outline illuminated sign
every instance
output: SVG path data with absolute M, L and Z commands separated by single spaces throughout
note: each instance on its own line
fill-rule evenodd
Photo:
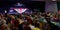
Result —
M 22 13 L 26 11 L 28 9 L 24 8 L 15 8 L 14 10 L 18 12 L 18 13 Z

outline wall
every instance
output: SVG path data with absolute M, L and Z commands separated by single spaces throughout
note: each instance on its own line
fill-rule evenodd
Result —
M 58 10 L 57 7 L 57 3 L 55 2 L 46 2 L 45 7 L 45 11 L 48 12 L 56 12 L 57 14 Z

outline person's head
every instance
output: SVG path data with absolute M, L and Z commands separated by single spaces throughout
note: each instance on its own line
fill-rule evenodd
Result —
M 60 14 L 60 10 L 59 9 L 58 14 Z
M 10 15 L 11 20 L 12 19 L 15 19 L 15 16 L 14 15 Z
M 4 25 L 4 21 L 1 21 L 1 25 Z
M 2 20 L 6 20 L 6 18 L 4 17 L 2 17 Z
M 23 25 L 29 26 L 30 24 L 27 22 L 23 22 Z
M 53 16 L 54 18 L 58 18 L 58 17 L 55 13 Z
M 38 21 L 38 19 L 36 19 L 32 22 L 35 23 L 39 22 Z
M 2 16 L 0 13 L 0 18 L 1 20 Z
M 0 20 L 2 18 L 0 15 Z

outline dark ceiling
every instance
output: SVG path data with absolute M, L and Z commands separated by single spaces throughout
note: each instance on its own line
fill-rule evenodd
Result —
M 0 0 L 0 7 L 9 6 L 10 6 L 16 3 L 17 2 L 30 2 L 27 0 L 23 1 L 25 0 Z
M 53 0 L 0 0 L 1 1 L 55 1 Z M 56 0 L 56 1 L 60 1 L 60 0 Z
M 19 2 L 24 4 L 28 6 L 39 6 L 43 4 L 45 2 L 37 1 L 19 1 Z M 18 1 L 17 0 L 13 1 L 9 0 L 11 1 L 1 1 L 0 3 L 0 7 L 6 7 L 11 6 L 17 3 Z
M 27 7 L 31 9 L 37 8 L 41 8 L 39 9 L 44 10 L 45 6 L 45 2 L 37 1 L 20 1 L 18 2 L 22 3 Z M 11 1 L 1 1 L 0 4 L 0 8 L 5 9 L 7 9 L 11 6 L 15 4 L 17 4 L 15 3 L 19 1 L 13 1 L 9 0 Z

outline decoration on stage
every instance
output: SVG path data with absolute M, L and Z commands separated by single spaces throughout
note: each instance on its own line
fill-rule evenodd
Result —
M 26 11 L 28 9 L 26 8 L 15 8 L 14 10 L 21 14 L 22 13 Z
M 18 3 L 13 6 L 15 7 L 11 7 L 9 10 L 9 14 L 20 14 L 26 11 L 28 9 L 26 8 L 20 7 L 24 5 L 20 3 Z M 17 8 L 18 7 L 20 8 Z
M 16 4 L 12 7 L 9 9 L 9 14 L 19 14 L 26 13 L 26 11 L 29 15 L 31 11 L 32 10 L 30 10 L 23 5 L 24 4 L 18 3 Z

